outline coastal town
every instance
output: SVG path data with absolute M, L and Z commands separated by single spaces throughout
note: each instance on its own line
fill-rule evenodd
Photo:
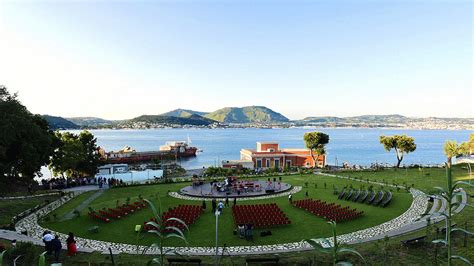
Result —
M 272 119 L 271 113 L 276 113 L 266 107 L 265 111 L 270 112 L 263 119 L 232 121 L 229 122 L 225 117 L 219 120 L 205 119 L 198 115 L 194 115 L 194 119 L 188 119 L 185 117 L 175 117 L 175 111 L 155 116 L 157 121 L 149 118 L 143 119 L 139 117 L 134 119 L 117 121 L 86 117 L 85 118 L 77 117 L 71 119 L 58 117 L 45 117 L 51 126 L 60 129 L 74 129 L 78 128 L 87 129 L 141 129 L 164 128 L 260 128 L 264 129 L 275 128 L 300 128 L 309 127 L 332 128 L 380 128 L 434 130 L 474 130 L 474 119 L 470 118 L 438 118 L 434 117 L 426 118 L 413 118 L 396 115 L 377 115 L 339 118 L 337 117 L 310 117 L 299 120 L 290 120 L 285 117 L 278 119 Z M 99 123 L 94 123 L 90 121 L 102 121 Z M 57 121 L 66 121 L 61 123 Z M 187 110 L 191 112 L 197 111 Z

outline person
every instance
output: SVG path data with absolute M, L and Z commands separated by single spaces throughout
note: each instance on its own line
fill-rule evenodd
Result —
M 245 226 L 243 224 L 239 224 L 238 227 L 239 236 L 242 240 L 245 236 Z
M 288 199 L 289 197 L 289 202 L 292 203 L 292 194 L 289 194 Z
M 308 191 L 306 191 L 305 196 L 307 199 L 309 195 L 308 192 Z
M 45 250 L 47 253 L 47 255 L 51 255 L 52 254 L 52 250 L 51 241 L 52 241 L 54 237 L 50 232 L 51 231 L 46 231 L 43 233 L 43 237 L 42 239 L 45 244 Z
M 225 199 L 225 206 L 228 207 L 229 207 L 229 200 L 227 196 Z
M 234 197 L 233 204 L 233 206 L 236 206 L 237 202 L 237 197 Z
M 211 203 L 212 207 L 212 212 L 215 213 L 217 207 L 217 203 L 215 198 L 213 198 Z
M 249 224 L 246 225 L 245 236 L 247 241 L 248 240 L 253 240 L 253 225 L 249 223 Z
M 206 207 L 206 203 L 204 199 L 202 202 L 202 206 L 203 212 L 205 210 L 207 206 Z
M 72 232 L 69 232 L 69 235 L 66 241 L 68 253 L 66 254 L 69 256 L 73 256 L 77 253 L 77 249 L 76 242 L 74 238 L 74 236 Z
M 15 239 L 13 239 L 11 243 L 11 245 L 14 249 L 15 248 L 17 244 L 17 240 Z
M 51 242 L 52 249 L 54 252 L 54 257 L 56 262 L 58 262 L 62 246 L 61 242 L 58 235 L 55 235 L 54 239 Z
M 222 208 L 223 210 L 224 205 L 222 201 L 219 201 L 218 205 L 218 209 L 219 213 L 222 213 Z

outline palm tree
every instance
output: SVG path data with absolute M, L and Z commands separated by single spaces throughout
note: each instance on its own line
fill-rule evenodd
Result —
M 162 214 L 161 204 L 159 204 L 158 210 L 153 203 L 146 199 L 145 200 L 149 205 L 153 212 L 153 215 L 156 221 L 147 222 L 147 226 L 148 225 L 155 228 L 147 232 L 152 233 L 158 237 L 158 241 L 154 243 L 151 247 L 155 247 L 159 248 L 159 258 L 155 258 L 151 261 L 160 265 L 165 265 L 164 260 L 167 254 L 174 254 L 179 255 L 175 249 L 176 248 L 169 247 L 165 250 L 164 246 L 166 239 L 173 238 L 178 238 L 184 241 L 187 246 L 188 242 L 182 230 L 174 226 L 167 226 L 171 221 L 175 221 L 183 225 L 186 230 L 189 231 L 189 229 L 185 222 L 180 219 L 176 218 L 169 218 L 165 220 L 162 219 Z
M 333 265 L 353 265 L 349 262 L 343 261 L 338 261 L 338 257 L 342 254 L 346 254 L 345 253 L 357 255 L 365 263 L 364 257 L 358 252 L 354 249 L 343 247 L 341 242 L 337 241 L 336 225 L 335 221 L 326 222 L 331 225 L 333 234 L 333 245 L 331 245 L 330 241 L 325 238 L 313 239 L 308 239 L 304 241 L 308 242 L 316 250 L 323 253 L 328 254 L 332 257 Z M 325 247 L 320 243 L 324 243 L 327 247 Z
M 454 141 L 447 141 L 444 146 L 444 152 L 447 158 L 446 169 L 447 181 L 447 185 L 446 189 L 441 187 L 434 187 L 440 192 L 440 196 L 446 200 L 447 207 L 447 211 L 442 213 L 436 213 L 443 216 L 444 216 L 446 220 L 446 239 L 439 239 L 431 241 L 436 244 L 440 243 L 444 243 L 448 250 L 447 255 L 448 262 L 448 266 L 452 265 L 452 260 L 457 259 L 461 260 L 467 263 L 467 264 L 471 264 L 471 262 L 465 258 L 461 256 L 456 255 L 452 255 L 452 248 L 451 233 L 455 231 L 460 231 L 466 234 L 472 235 L 472 233 L 468 231 L 461 228 L 452 228 L 452 222 L 453 212 L 452 212 L 455 207 L 460 205 L 460 202 L 456 201 L 453 204 L 453 200 L 461 193 L 456 191 L 460 185 L 474 186 L 464 181 L 458 181 L 453 184 L 452 177 L 451 169 L 452 165 L 452 158 L 466 153 L 466 146 L 468 146 L 464 144 L 459 145 Z

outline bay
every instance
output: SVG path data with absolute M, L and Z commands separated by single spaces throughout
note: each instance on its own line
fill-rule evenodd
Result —
M 422 164 L 429 165 L 440 164 L 444 162 L 443 145 L 446 140 L 466 141 L 473 131 L 465 130 L 423 130 L 389 129 L 332 128 L 310 128 L 258 129 L 254 128 L 208 129 L 186 128 L 188 129 L 156 129 L 134 130 L 90 130 L 97 138 L 97 143 L 107 151 L 120 149 L 127 145 L 138 151 L 147 151 L 156 150 L 167 141 L 191 139 L 192 145 L 202 150 L 195 158 L 183 159 L 178 162 L 186 169 L 192 169 L 218 165 L 222 160 L 239 159 L 241 148 L 255 148 L 257 141 L 278 141 L 281 148 L 304 148 L 303 134 L 307 132 L 320 131 L 330 135 L 330 142 L 327 146 L 327 163 L 333 165 L 347 162 L 351 165 L 369 166 L 373 163 L 387 163 L 392 164 L 396 163 L 395 153 L 385 151 L 379 141 L 381 135 L 405 134 L 414 137 L 417 145 L 416 151 L 405 156 L 403 164 Z M 71 131 L 77 133 L 80 131 Z

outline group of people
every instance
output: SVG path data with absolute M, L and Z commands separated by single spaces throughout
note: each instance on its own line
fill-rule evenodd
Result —
M 123 185 L 123 181 L 122 179 L 112 178 L 99 177 L 93 179 L 97 179 L 97 183 L 101 189 L 104 186 L 102 185 L 107 185 L 110 187 L 116 186 L 119 185 Z
M 239 224 L 237 229 L 238 231 L 240 239 L 253 240 L 253 225 L 251 224 Z
M 62 247 L 62 244 L 59 238 L 59 235 L 53 235 L 50 231 L 46 231 L 43 233 L 43 237 L 42 239 L 45 245 L 45 250 L 47 255 L 53 255 L 54 253 L 54 258 L 56 262 L 58 262 Z M 67 255 L 69 256 L 73 256 L 77 253 L 77 249 L 76 242 L 74 238 L 74 233 L 70 232 L 66 241 L 67 251 L 68 251 Z
M 230 198 L 226 197 L 224 202 L 221 200 L 220 199 L 218 203 L 215 198 L 212 199 L 211 204 L 212 208 L 212 212 L 215 213 L 217 209 L 221 214 L 224 207 L 229 207 L 229 199 Z M 233 202 L 233 206 L 235 206 L 237 204 L 237 200 L 234 196 Z M 206 208 L 206 204 L 204 200 L 203 202 L 203 209 L 205 209 Z

